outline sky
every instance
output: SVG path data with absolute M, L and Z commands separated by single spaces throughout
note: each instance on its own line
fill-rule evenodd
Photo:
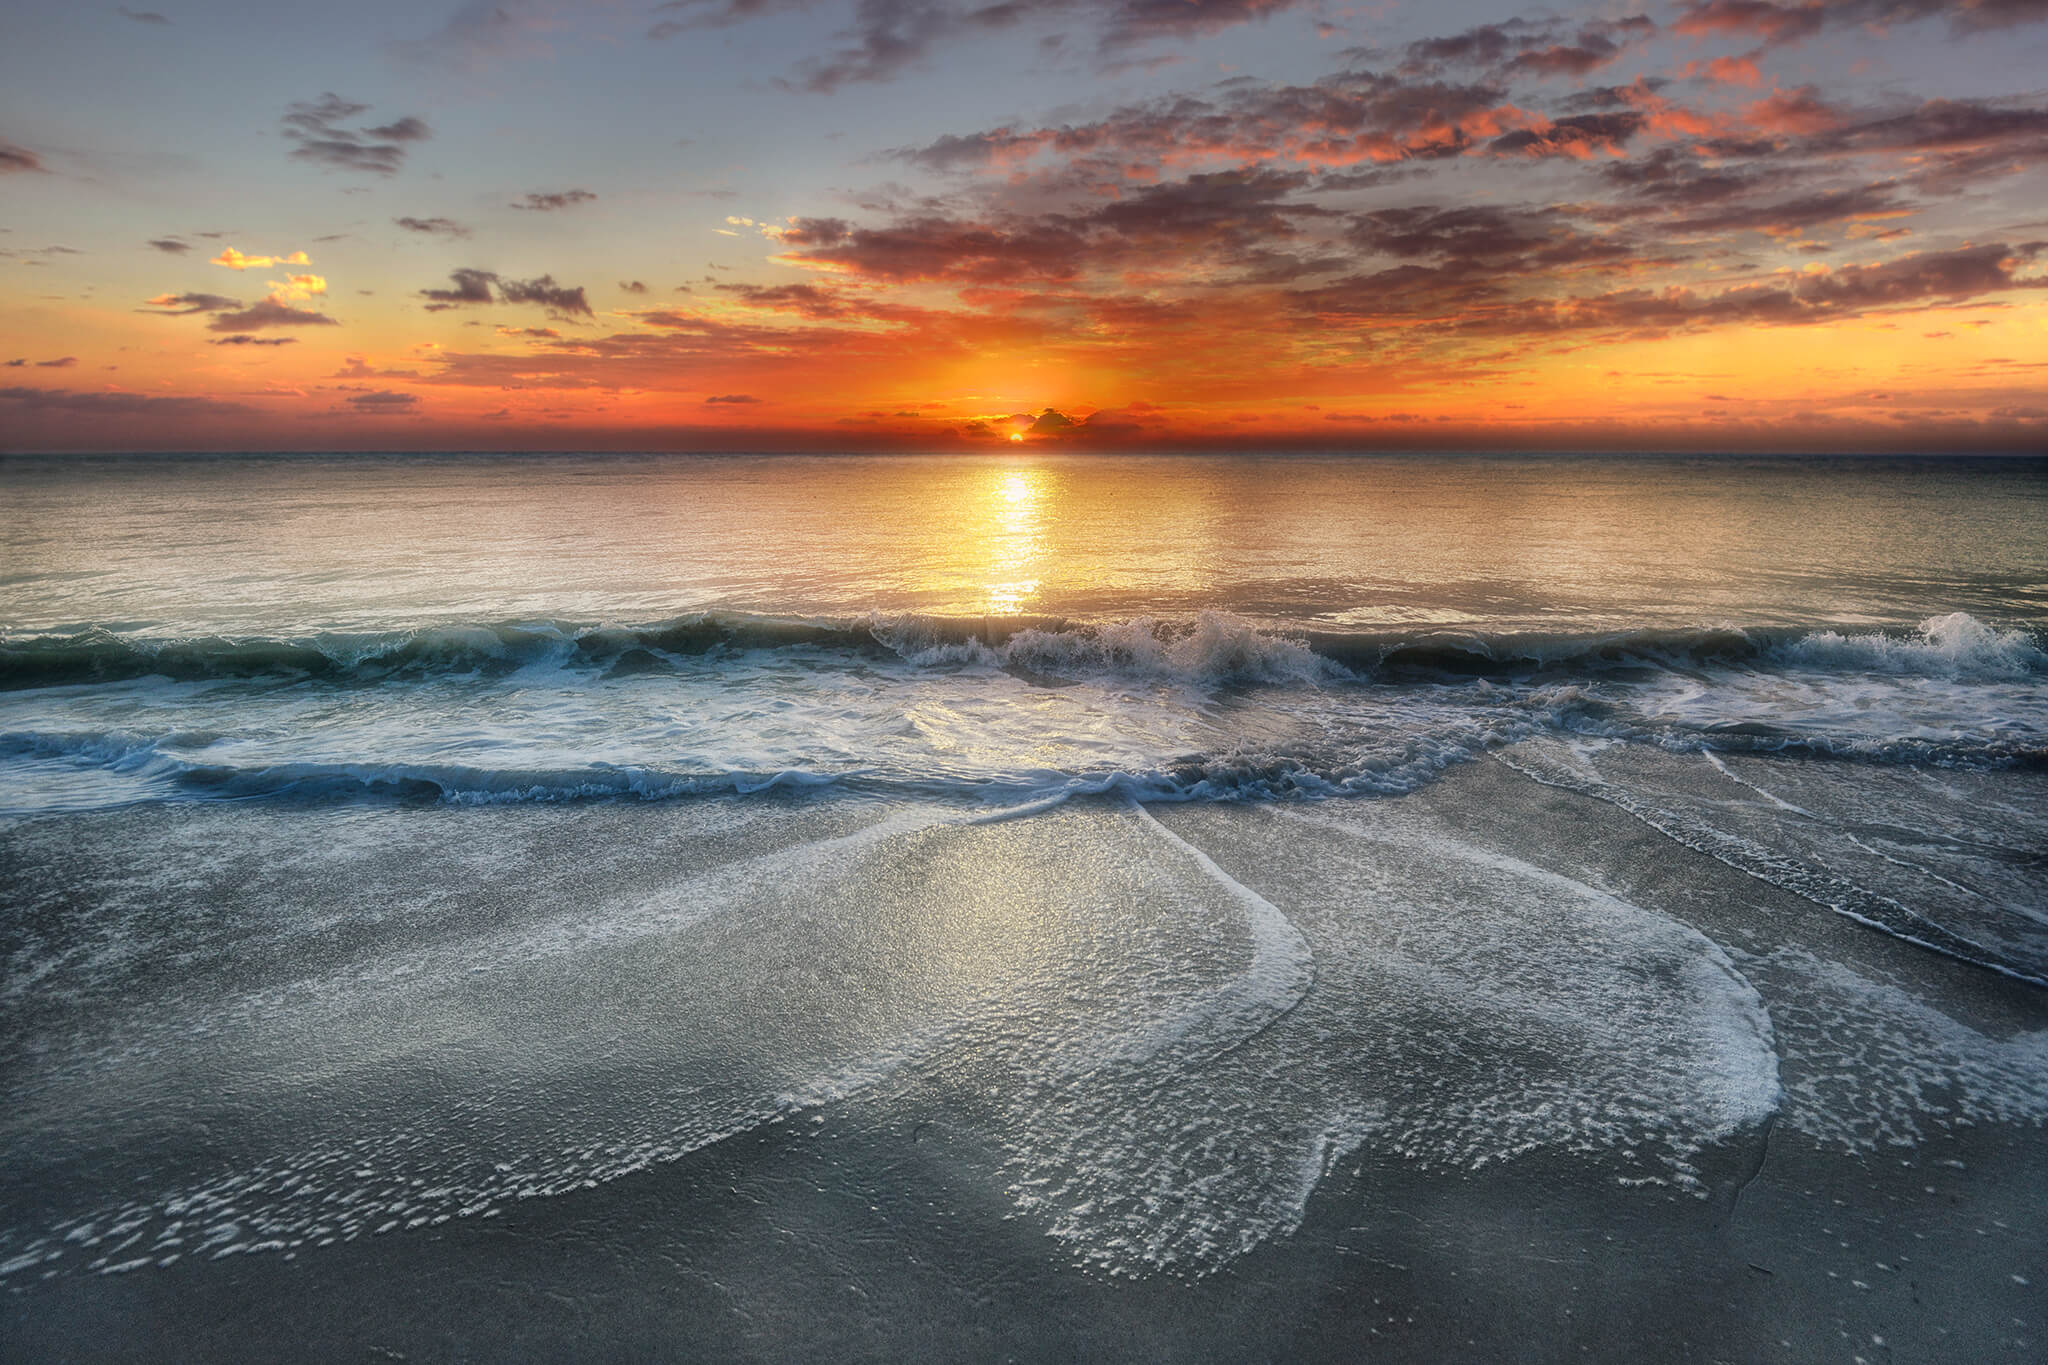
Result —
M 2048 447 L 2048 0 L 1626 0 L 1543 9 L 1467 0 L 672 0 L 668 3 L 46 4 L 12 0 L 0 13 L 0 450 L 267 449 L 1326 449 L 2041 450 Z

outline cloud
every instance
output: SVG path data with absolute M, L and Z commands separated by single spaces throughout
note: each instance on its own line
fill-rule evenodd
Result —
M 454 238 L 469 238 L 472 231 L 466 226 L 444 217 L 420 218 L 407 216 L 394 219 L 396 225 L 407 231 L 424 235 Z
M 79 360 L 74 356 L 67 356 L 55 359 L 36 362 L 38 368 L 71 368 L 77 365 Z
M 201 313 L 221 312 L 243 307 L 239 299 L 206 293 L 192 293 L 172 294 L 166 293 L 147 300 L 147 310 L 170 316 L 183 316 Z
M 386 390 L 381 390 L 350 396 L 346 401 L 354 411 L 386 414 L 413 410 L 419 402 L 417 394 Z
M 471 0 L 458 8 L 441 29 L 426 38 L 389 43 L 388 48 L 397 57 L 443 72 L 451 69 L 473 74 L 499 61 L 545 55 L 548 50 L 546 36 L 557 30 L 589 23 L 589 10 L 540 0 Z
M 23 172 L 48 172 L 36 153 L 0 139 L 0 174 Z
M 1489 141 L 1515 129 L 1547 129 L 1549 119 L 1509 102 L 1507 87 L 1495 79 L 1463 82 L 1346 70 L 1309 85 L 1234 83 L 1203 96 L 1175 95 L 1121 107 L 1093 122 L 947 138 L 896 154 L 931 169 L 985 169 L 1011 167 L 1042 153 L 1090 171 L 1105 188 L 1129 182 L 1135 170 L 1215 160 L 1234 164 L 1281 159 L 1322 166 L 1424 162 L 1487 151 Z M 977 149 L 988 157 L 980 168 L 971 160 Z
M 1106 60 L 1138 45 L 1198 38 L 1294 9 L 1310 9 L 1308 0 L 1057 0 L 857 0 L 850 26 L 833 35 L 840 46 L 826 56 L 800 61 L 787 83 L 813 93 L 829 93 L 847 84 L 887 81 L 918 65 L 944 44 L 1032 26 L 1071 22 L 1076 16 L 1093 25 L 1096 52 Z M 655 8 L 663 17 L 648 32 L 656 40 L 699 29 L 725 27 L 781 13 L 808 13 L 825 7 L 825 0 L 672 0 Z
M 275 294 L 242 311 L 216 313 L 208 325 L 210 331 L 229 333 L 247 333 L 279 327 L 318 326 L 336 326 L 336 320 L 323 314 L 294 308 L 285 300 Z
M 1299 220 L 1328 216 L 1329 210 L 1289 199 L 1311 179 L 1306 173 L 1257 168 L 1194 175 L 1129 191 L 1121 197 L 1077 211 L 975 219 L 921 213 L 875 228 L 849 226 L 839 220 L 799 220 L 794 229 L 776 233 L 784 246 L 801 245 L 774 258 L 782 263 L 888 281 L 941 280 L 987 284 L 1076 280 L 1091 267 L 1156 262 L 1162 249 L 1208 257 L 1220 264 L 1269 269 L 1284 262 L 1265 248 L 1297 235 Z
M 702 401 L 707 405 L 750 405 L 762 403 L 760 398 L 746 394 L 724 394 L 708 396 Z
M 557 211 L 599 198 L 595 193 L 580 188 L 559 192 L 528 192 L 521 201 L 513 203 L 510 207 L 525 211 Z
M 325 278 L 316 274 L 290 274 L 285 281 L 271 281 L 272 299 L 283 301 L 304 301 L 327 293 L 327 282 Z
M 454 287 L 450 289 L 422 289 L 420 294 L 442 308 L 473 304 L 488 304 L 495 301 L 490 286 L 498 280 L 496 273 L 468 268 L 459 268 L 450 273 Z
M 107 416 L 135 415 L 172 418 L 251 412 L 247 405 L 201 397 L 181 396 L 157 396 L 112 392 L 86 392 L 28 387 L 0 388 L 0 401 L 27 411 L 56 411 Z
M 1498 280 L 1452 265 L 1437 267 L 1408 266 L 1354 277 L 1293 295 L 1299 307 L 1330 325 L 1423 325 L 1447 336 L 1547 336 L 1589 332 L 1641 337 L 1713 327 L 1806 325 L 1896 308 L 1957 303 L 2016 288 L 2048 287 L 2040 277 L 2021 278 L 2015 272 L 2048 244 L 2020 247 L 1993 244 L 1944 252 L 1918 253 L 1882 263 L 1830 271 L 1818 266 L 1795 276 L 1707 291 L 1684 286 L 1614 290 L 1603 294 L 1534 298 L 1513 296 Z
M 158 12 L 132 10 L 125 6 L 119 6 L 117 12 L 131 21 L 153 25 L 167 25 L 171 22 L 168 17 Z
M 327 92 L 315 101 L 292 103 L 283 119 L 283 136 L 295 144 L 290 156 L 334 169 L 390 175 L 401 169 L 408 154 L 407 144 L 431 138 L 431 130 L 423 120 L 409 115 L 390 123 L 360 130 L 342 127 L 371 108 Z
M 591 316 L 592 312 L 583 287 L 557 287 L 550 275 L 544 275 L 533 280 L 525 281 L 499 281 L 500 294 L 504 302 L 538 304 L 561 313 Z
M 843 316 L 850 311 L 848 304 L 837 294 L 813 284 L 802 283 L 776 286 L 718 283 L 713 286 L 716 290 L 733 294 L 750 306 L 797 313 L 807 317 L 819 319 Z
M 1457 34 L 1411 42 L 1402 51 L 1401 71 L 1408 75 L 1436 74 L 1453 67 L 1492 69 L 1503 75 L 1526 74 L 1540 79 L 1561 76 L 1580 78 L 1617 60 L 1628 48 L 1657 35 L 1657 24 L 1645 16 L 1637 15 L 1611 21 L 1596 20 L 1573 27 L 1562 20 L 1517 18 L 1475 27 Z
M 298 343 L 298 337 L 259 337 L 243 333 L 235 334 L 211 340 L 209 344 L 217 346 L 260 346 L 275 347 Z
M 160 238 L 148 240 L 147 245 L 167 254 L 184 254 L 191 249 L 191 244 L 175 238 Z
M 487 304 L 497 301 L 513 304 L 539 304 L 560 313 L 593 316 L 584 287 L 558 287 L 550 274 L 526 281 L 506 280 L 494 272 L 461 267 L 450 273 L 454 288 L 421 290 L 421 296 L 430 300 L 429 311 L 438 311 L 457 306 Z
M 1791 3 L 1773 3 L 1769 0 L 1691 0 L 1672 26 L 1681 35 L 1757 37 L 1772 43 L 1795 43 L 1828 28 L 1855 25 L 1890 27 L 1930 18 L 1946 18 L 1951 34 L 1958 35 L 2011 27 L 2048 18 L 2048 12 L 2038 0 L 1795 0 Z
M 623 292 L 638 295 L 643 295 L 649 292 L 648 286 L 644 282 L 637 280 L 630 281 L 618 281 L 618 287 Z
M 254 269 L 268 269 L 283 265 L 302 265 L 310 263 L 305 251 L 296 251 L 284 256 L 246 255 L 231 246 L 227 246 L 208 263 L 239 271 Z

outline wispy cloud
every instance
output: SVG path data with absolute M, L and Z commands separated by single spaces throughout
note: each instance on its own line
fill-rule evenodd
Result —
M 389 175 L 395 174 L 404 164 L 411 144 L 432 137 L 431 129 L 422 119 L 411 115 L 383 125 L 353 128 L 343 127 L 371 109 L 369 105 L 354 102 L 329 92 L 314 101 L 291 104 L 282 121 L 284 137 L 295 144 L 290 156 L 335 169 Z
M 246 310 L 215 313 L 208 325 L 209 330 L 227 333 L 247 333 L 282 327 L 321 326 L 336 326 L 336 320 L 321 313 L 294 308 L 284 298 L 274 295 L 257 302 Z
M 530 192 L 509 207 L 526 211 L 555 211 L 596 200 L 599 196 L 582 188 L 558 192 Z
M 202 313 L 227 311 L 242 308 L 241 300 L 209 293 L 166 293 L 147 300 L 145 310 L 168 316 L 183 316 Z
M 0 174 L 27 172 L 38 172 L 47 173 L 47 169 L 35 152 L 0 139 Z
M 423 235 L 453 238 L 469 238 L 472 234 L 470 228 L 456 221 L 443 217 L 422 218 L 406 216 L 394 219 L 395 224 L 406 231 Z
M 157 396 L 120 392 L 85 392 L 17 386 L 0 389 L 0 402 L 28 411 L 57 411 L 108 416 L 184 417 L 252 412 L 246 404 L 195 396 Z
M 1128 50 L 1145 44 L 1197 38 L 1290 11 L 1312 9 L 1310 0 L 1064 0 L 1009 0 L 988 4 L 977 0 L 856 0 L 850 25 L 833 36 L 839 45 L 826 56 L 804 60 L 789 74 L 788 85 L 816 93 L 829 93 L 849 84 L 888 81 L 927 61 L 935 50 L 950 43 L 1032 26 L 1066 25 L 1076 18 L 1093 25 L 1096 53 L 1116 66 L 1129 65 Z M 812 13 L 828 7 L 828 0 L 669 0 L 654 11 L 663 16 L 649 29 L 649 37 L 659 40 L 701 29 L 729 27 L 779 13 Z

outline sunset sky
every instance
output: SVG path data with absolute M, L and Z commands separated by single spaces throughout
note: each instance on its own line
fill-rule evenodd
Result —
M 13 4 L 0 33 L 0 449 L 972 449 L 1002 442 L 1079 447 L 1331 448 L 2039 449 L 2048 444 L 2048 0 L 1630 0 L 1543 10 L 1464 0 L 1348 4 L 1310 0 L 788 0 L 264 6 L 140 1 L 134 6 Z

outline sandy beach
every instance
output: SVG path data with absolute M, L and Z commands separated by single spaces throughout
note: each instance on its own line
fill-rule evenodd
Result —
M 9 878 L 37 870 L 29 933 L 48 974 L 10 999 L 5 1335 L 18 1359 L 247 1355 L 788 1358 L 1560 1359 L 2027 1359 L 2037 1343 L 2048 1005 L 2038 988 L 1889 937 L 1672 840 L 1623 808 L 1485 759 L 1404 798 L 1285 806 L 1069 804 L 989 825 L 960 810 L 820 799 L 477 809 L 308 806 L 148 808 L 14 823 L 0 839 Z M 174 949 L 146 937 L 159 905 L 189 906 Z M 1301 938 L 1306 964 L 1261 931 L 1261 903 Z M 1717 776 L 1697 756 L 1671 757 L 1667 782 Z M 480 884 L 462 853 L 487 845 L 494 869 Z

